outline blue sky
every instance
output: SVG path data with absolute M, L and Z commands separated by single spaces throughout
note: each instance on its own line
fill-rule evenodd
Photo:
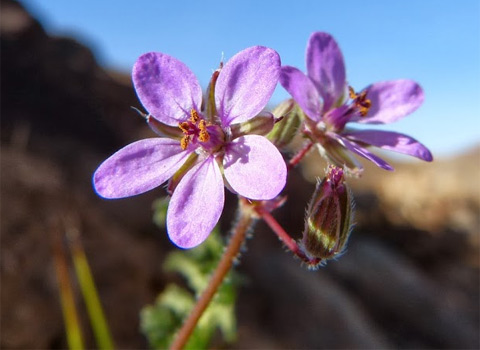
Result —
M 435 156 L 450 156 L 480 142 L 480 0 L 468 0 L 336 1 L 332 0 L 298 1 L 222 1 L 101 0 L 61 1 L 21 0 L 23 4 L 37 16 L 50 34 L 73 36 L 93 49 L 100 64 L 106 67 L 129 72 L 138 56 L 148 51 L 159 51 L 173 56 L 186 63 L 198 77 L 201 84 L 205 87 L 213 69 L 217 67 L 223 53 L 226 60 L 242 49 L 255 45 L 268 46 L 278 51 L 283 63 L 305 69 L 305 47 L 308 38 L 313 31 L 327 31 L 336 38 L 344 54 L 349 82 L 357 91 L 373 82 L 402 78 L 414 79 L 424 87 L 426 98 L 424 105 L 413 114 L 400 121 L 381 128 L 407 133 L 430 147 Z M 289 96 L 279 85 L 271 100 L 274 105 Z

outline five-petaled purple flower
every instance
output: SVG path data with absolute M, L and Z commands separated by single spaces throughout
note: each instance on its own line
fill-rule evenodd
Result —
M 106 198 L 120 198 L 132 196 L 151 190 L 171 178 L 173 191 L 167 214 L 167 228 L 170 239 L 179 247 L 190 248 L 203 243 L 218 221 L 224 206 L 224 180 L 228 189 L 251 200 L 270 200 L 279 194 L 286 182 L 286 166 L 280 152 L 267 139 L 259 135 L 236 135 L 231 131 L 236 124 L 248 121 L 260 113 L 269 100 L 279 79 L 280 67 L 280 58 L 274 50 L 259 46 L 255 46 L 239 52 L 224 65 L 214 82 L 209 107 L 206 112 L 202 111 L 202 90 L 195 76 L 186 65 L 171 56 L 153 52 L 142 55 L 134 65 L 132 77 L 138 97 L 149 114 L 146 118 L 169 130 L 171 138 L 162 137 L 146 139 L 135 142 L 119 150 L 100 165 L 93 177 L 94 186 L 99 195 Z
M 369 145 L 406 154 L 428 161 L 433 159 L 432 155 L 426 147 L 411 137 L 396 132 L 373 130 L 351 130 L 344 128 L 348 122 L 355 122 L 365 124 L 384 124 L 393 122 L 413 112 L 422 104 L 424 97 L 421 87 L 412 80 L 397 80 L 374 83 L 358 94 L 346 82 L 345 68 L 342 54 L 336 42 L 331 35 L 321 32 L 316 32 L 311 35 L 307 46 L 306 55 L 307 76 L 295 67 L 287 66 L 281 67 L 280 83 L 290 94 L 306 115 L 305 122 L 305 133 L 316 143 L 331 162 L 340 167 L 344 166 L 353 173 L 360 173 L 362 166 L 351 153 L 360 155 L 386 170 L 394 170 L 387 162 L 370 152 L 364 147 Z

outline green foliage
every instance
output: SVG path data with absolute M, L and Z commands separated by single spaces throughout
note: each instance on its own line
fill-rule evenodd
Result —
M 76 274 L 86 307 L 98 348 L 103 350 L 110 349 L 115 349 L 114 344 L 107 320 L 105 316 L 92 273 L 87 258 L 79 240 L 78 240 L 73 244 L 72 251 L 72 257 L 76 273 Z
M 153 222 L 159 227 L 163 229 L 165 227 L 167 210 L 169 202 L 169 197 L 163 197 L 158 199 L 157 199 L 152 203 L 153 215 Z
M 141 313 L 141 330 L 146 336 L 151 347 L 157 349 L 166 349 L 173 340 L 175 333 L 180 327 L 194 305 L 197 298 L 206 287 L 209 281 L 210 276 L 217 264 L 223 252 L 223 242 L 216 229 L 205 242 L 198 247 L 185 251 L 175 251 L 169 254 L 164 265 L 165 271 L 178 273 L 184 277 L 191 291 L 170 283 L 157 298 L 155 304 L 144 307 Z M 234 306 L 236 297 L 235 284 L 236 278 L 230 273 L 225 280 L 214 298 L 200 319 L 195 330 L 186 345 L 186 349 L 206 349 L 217 328 L 219 328 L 226 342 L 233 342 L 236 337 L 236 321 L 234 311 Z

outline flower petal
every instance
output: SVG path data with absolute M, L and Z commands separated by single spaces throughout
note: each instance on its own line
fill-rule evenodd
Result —
M 219 168 L 213 157 L 208 157 L 185 174 L 173 193 L 167 212 L 167 228 L 170 239 L 178 246 L 182 248 L 192 248 L 203 242 L 208 236 L 214 228 L 218 221 L 222 212 L 224 204 L 224 188 L 223 179 Z
M 191 151 L 182 151 L 180 145 L 179 141 L 172 140 L 164 138 L 151 138 L 135 142 L 126 146 L 115 153 L 102 163 L 93 175 L 93 183 L 97 194 L 105 198 L 111 199 L 128 197 L 140 194 L 150 190 L 160 185 L 171 177 L 182 165 L 184 161 Z
M 394 132 L 373 130 L 361 130 L 363 131 L 358 131 L 342 134 L 342 136 L 349 139 L 350 141 L 359 142 L 375 146 L 380 148 L 389 150 L 413 156 L 426 161 L 432 161 L 433 157 L 430 151 L 422 144 L 410 136 Z
M 367 98 L 371 100 L 371 106 L 366 116 L 353 118 L 351 120 L 359 123 L 378 124 L 382 124 L 391 123 L 402 118 L 416 110 L 424 102 L 424 94 L 422 88 L 415 82 L 411 80 L 395 80 L 375 83 L 366 88 L 367 92 Z
M 352 152 L 365 158 L 377 165 L 377 166 L 386 170 L 393 171 L 394 169 L 392 166 L 382 159 L 359 145 L 346 139 L 346 138 L 336 134 L 328 133 L 328 136 L 335 138 L 339 142 Z
M 151 52 L 139 57 L 133 68 L 132 77 L 136 92 L 141 102 L 148 112 L 158 120 L 169 125 L 177 125 L 188 118 L 192 108 L 200 111 L 202 96 L 202 90 L 195 76 L 185 64 L 170 56 L 161 53 Z
M 227 145 L 224 158 L 224 175 L 230 185 L 234 191 L 243 196 L 255 200 L 268 200 L 277 196 L 285 186 L 287 172 L 285 163 L 282 156 L 274 145 L 262 136 L 256 135 L 246 135 L 236 139 Z
M 266 105 L 272 95 L 278 81 L 280 69 L 280 58 L 277 52 L 271 49 L 260 46 L 255 46 L 246 49 L 238 53 L 227 62 L 220 72 L 219 76 L 216 83 L 215 94 L 215 101 L 217 108 L 218 115 L 220 116 L 223 126 L 228 126 L 233 123 L 238 123 L 246 121 L 258 114 Z
M 322 32 L 316 32 L 311 35 L 307 45 L 306 62 L 308 75 L 315 84 L 324 101 L 324 112 L 330 110 L 335 104 L 340 97 L 344 94 L 346 82 L 346 75 L 343 56 L 339 47 L 335 40 L 330 34 Z
M 295 101 L 309 118 L 317 122 L 319 121 L 321 117 L 322 107 L 321 98 L 315 86 L 309 77 L 308 77 L 302 72 L 296 68 L 289 66 L 282 66 L 280 74 L 280 84 L 288 91 Z

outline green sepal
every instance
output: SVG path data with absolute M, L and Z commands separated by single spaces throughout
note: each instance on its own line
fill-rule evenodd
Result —
M 262 112 L 262 113 L 247 121 L 242 123 L 232 125 L 231 128 L 232 138 L 234 139 L 241 136 L 251 134 L 262 135 L 262 136 L 266 135 L 273 129 L 275 122 L 275 118 L 273 114 L 269 112 Z
M 277 106 L 276 106 L 272 112 L 277 120 L 271 132 L 266 137 L 276 146 L 281 149 L 289 145 L 297 133 L 304 118 L 304 113 L 296 103 L 291 98 L 282 102 Z
M 214 71 L 210 80 L 209 84 L 207 88 L 206 97 L 206 107 L 205 105 L 206 120 L 211 123 L 215 123 L 217 117 L 217 113 L 215 101 L 215 88 L 218 77 L 223 66 L 223 63 L 220 63 L 220 67 Z
M 192 152 L 184 163 L 178 171 L 173 175 L 169 181 L 167 189 L 170 194 L 172 194 L 174 190 L 180 181 L 187 172 L 195 165 L 198 158 L 198 154 L 194 152 Z

